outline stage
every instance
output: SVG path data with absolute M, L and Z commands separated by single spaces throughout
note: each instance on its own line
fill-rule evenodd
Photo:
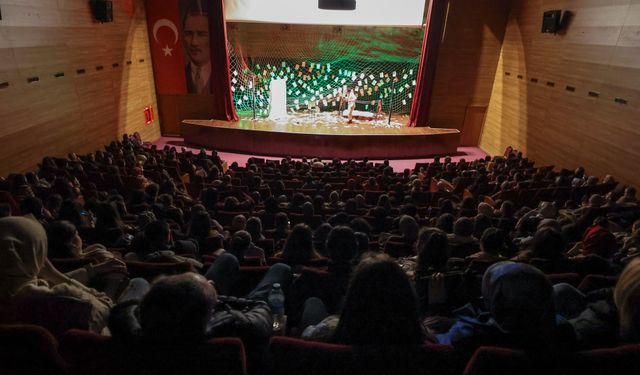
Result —
M 214 120 L 183 120 L 181 126 L 181 133 L 186 144 L 196 146 L 212 148 L 216 150 L 268 156 L 319 157 L 324 158 L 352 158 L 389 159 L 416 158 L 438 155 L 455 155 L 459 141 L 460 132 L 455 129 L 421 127 L 411 128 L 404 126 L 408 121 L 408 117 L 403 115 L 394 116 L 389 126 L 386 117 L 380 117 L 370 120 L 354 119 L 352 125 L 335 113 L 324 112 L 315 114 L 293 114 L 283 119 L 272 120 L 265 118 L 254 120 L 250 118 L 242 118 L 237 122 Z

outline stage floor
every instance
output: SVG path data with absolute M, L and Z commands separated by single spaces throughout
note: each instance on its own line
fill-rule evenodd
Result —
M 363 120 L 355 119 L 351 125 L 342 117 L 334 113 L 295 114 L 284 119 L 273 120 L 262 118 L 257 119 L 243 118 L 236 122 L 216 120 L 184 120 L 180 128 L 186 143 L 198 146 L 210 147 L 218 150 L 275 156 L 308 156 L 350 158 L 407 158 L 449 154 L 455 153 L 459 142 L 459 130 L 424 127 L 410 128 L 403 124 L 408 123 L 408 116 L 399 115 L 392 118 L 391 126 L 386 119 Z

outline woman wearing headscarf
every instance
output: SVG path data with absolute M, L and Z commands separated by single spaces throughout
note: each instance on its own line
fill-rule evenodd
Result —
M 482 295 L 486 309 L 477 309 L 470 305 L 465 306 L 457 311 L 457 319 L 448 332 L 436 336 L 439 343 L 453 345 L 464 358 L 469 358 L 479 346 L 500 346 L 527 350 L 533 353 L 551 353 L 560 347 L 559 342 L 565 344 L 573 338 L 572 331 L 562 318 L 558 318 L 558 323 L 562 323 L 562 328 L 566 327 L 568 331 L 560 330 L 556 320 L 553 296 L 553 288 L 547 277 L 539 270 L 526 264 L 510 262 L 500 262 L 489 267 L 485 273 L 482 282 Z
M 112 303 L 111 299 L 105 294 L 89 288 L 59 272 L 47 259 L 47 235 L 41 224 L 34 220 L 27 217 L 9 217 L 0 219 L 0 300 L 9 301 L 13 299 L 51 296 L 70 297 L 89 303 L 92 307 L 90 316 L 89 327 L 92 331 L 99 332 L 106 326 L 109 313 Z

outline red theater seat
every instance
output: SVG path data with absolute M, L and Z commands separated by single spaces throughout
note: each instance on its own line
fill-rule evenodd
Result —
M 504 348 L 492 347 L 479 347 L 468 362 L 463 375 L 556 375 L 566 374 L 566 362 L 560 361 L 555 361 L 547 357 L 533 355 L 523 351 Z
M 613 348 L 606 348 L 580 352 L 574 354 L 571 363 L 571 370 L 570 374 L 581 375 L 635 375 L 640 374 L 640 344 L 629 344 Z
M 66 365 L 64 361 L 57 351 L 58 344 L 54 337 L 45 329 L 39 326 L 27 325 L 0 325 L 0 373 L 7 375 L 61 375 L 66 374 Z
M 26 324 L 32 324 L 44 327 L 57 337 L 66 331 L 73 328 L 87 330 L 89 327 L 91 308 L 90 304 L 71 297 L 48 296 L 46 297 L 33 297 L 16 300 L 6 301 L 0 301 L 0 323 L 11 324 L 17 323 Z
M 398 374 L 427 375 L 454 374 L 459 373 L 457 366 L 457 356 L 451 347 L 439 345 L 407 348 L 395 347 L 378 348 L 364 347 L 356 347 L 307 341 L 285 337 L 273 337 L 268 350 L 268 356 L 267 373 L 271 375 L 288 375 L 292 374 L 319 375 L 329 374 L 336 375 L 355 375 Z
M 60 353 L 67 362 L 71 374 L 109 375 L 184 374 L 194 375 L 217 374 L 242 375 L 246 373 L 246 368 L 244 348 L 240 338 L 217 338 L 198 345 L 188 345 L 181 343 L 158 345 L 147 343 L 123 343 L 109 337 L 72 329 L 60 339 Z

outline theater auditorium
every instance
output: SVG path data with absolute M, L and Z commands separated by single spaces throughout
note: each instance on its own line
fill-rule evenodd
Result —
M 396 375 L 640 375 L 640 204 L 636 190 L 640 185 L 640 1 L 629 0 L 0 0 L 0 374 L 55 375 Z

